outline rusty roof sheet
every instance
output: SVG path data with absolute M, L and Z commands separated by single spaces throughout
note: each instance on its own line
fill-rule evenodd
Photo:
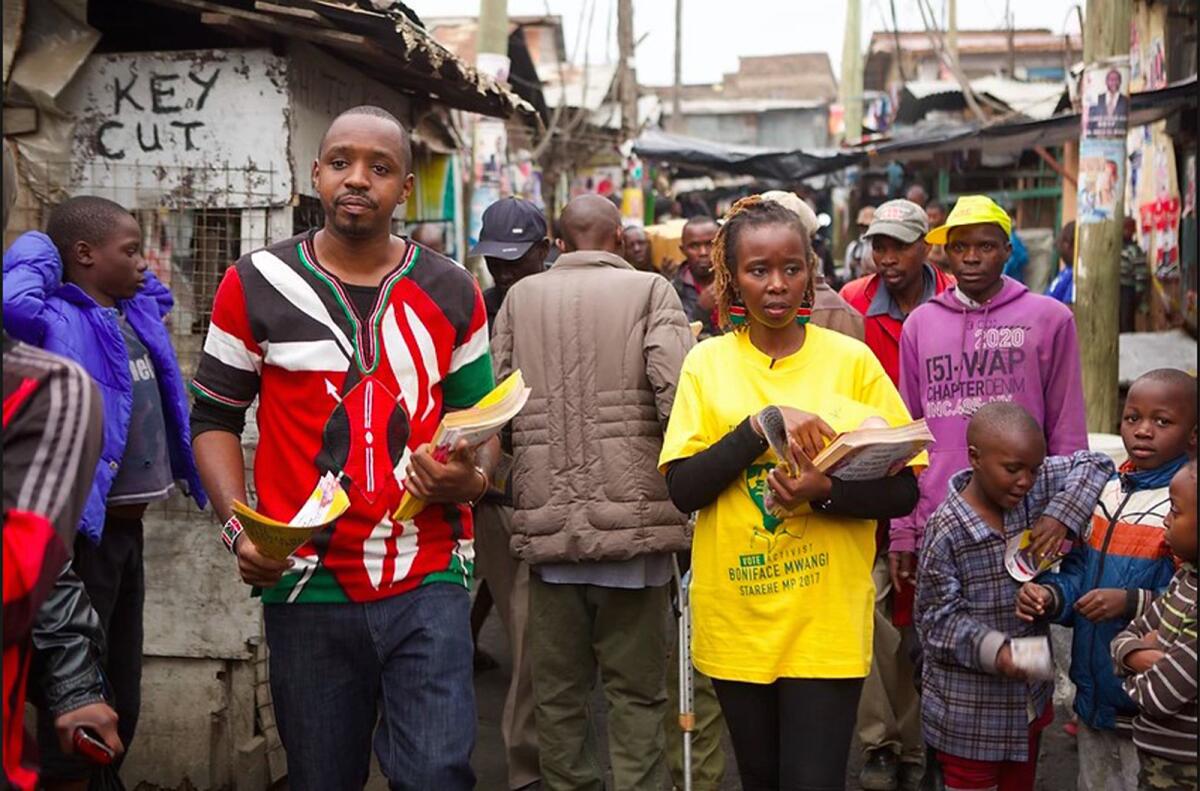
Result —
M 264 33 L 305 40 L 337 53 L 381 81 L 406 92 L 426 96 L 450 107 L 502 119 L 518 115 L 540 124 L 535 108 L 502 85 L 461 60 L 402 12 L 352 0 L 257 0 L 250 11 L 242 4 L 212 0 L 150 0 L 159 4 L 197 13 L 206 24 L 225 21 Z
M 1013 49 L 1018 52 L 1061 52 L 1065 50 L 1069 41 L 1071 51 L 1082 50 L 1082 38 L 1079 33 L 1059 34 L 1044 28 L 1030 29 L 1017 29 L 1013 31 Z M 889 31 L 877 31 L 872 34 L 869 46 L 869 53 L 894 54 L 897 47 L 910 54 L 929 53 L 933 51 L 929 33 L 923 30 L 903 30 L 896 33 Z M 1004 29 L 989 30 L 960 30 L 957 34 L 959 53 L 1003 53 L 1009 50 L 1009 31 Z

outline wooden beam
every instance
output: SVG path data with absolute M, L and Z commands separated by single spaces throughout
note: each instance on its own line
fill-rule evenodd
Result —
M 317 12 L 310 9 L 284 5 L 278 3 L 256 0 L 254 6 L 256 10 L 268 13 L 294 17 L 325 27 L 331 27 L 329 20 Z
M 236 38 L 243 43 L 258 43 L 269 39 L 269 34 L 265 34 L 247 23 L 228 14 L 208 12 L 203 12 L 200 16 L 201 23 L 208 26 L 219 28 Z
M 38 113 L 37 108 L 3 105 L 3 132 L 5 136 L 20 135 L 36 132 L 39 125 Z
M 1035 146 L 1033 150 L 1057 175 L 1069 183 L 1073 186 L 1077 186 L 1077 180 L 1075 176 L 1061 164 L 1042 146 Z

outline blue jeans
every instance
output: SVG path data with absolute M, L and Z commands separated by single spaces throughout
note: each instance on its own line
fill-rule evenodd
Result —
M 376 756 L 392 789 L 455 791 L 474 788 L 475 778 L 469 761 L 476 734 L 468 590 L 449 583 L 435 583 L 391 598 L 369 603 L 264 605 L 266 636 L 270 654 L 270 683 L 280 736 L 287 753 L 289 786 L 292 791 L 361 790 L 368 777 L 372 731 Z

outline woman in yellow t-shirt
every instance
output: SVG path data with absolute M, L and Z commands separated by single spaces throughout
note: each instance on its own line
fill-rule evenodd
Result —
M 871 663 L 875 520 L 907 514 L 917 502 L 917 485 L 911 469 L 881 480 L 851 482 L 825 476 L 808 462 L 833 436 L 877 415 L 895 426 L 911 420 L 900 397 L 873 353 L 861 341 L 806 323 L 815 285 L 810 241 L 795 213 L 753 196 L 733 205 L 714 244 L 715 289 L 722 326 L 734 330 L 696 345 L 684 362 L 660 461 L 673 502 L 683 511 L 698 511 L 692 555 L 693 651 L 695 667 L 712 678 L 730 731 L 744 789 L 842 788 L 861 686 Z M 784 414 L 799 472 L 792 478 L 766 443 L 756 415 L 767 405 L 778 405 Z

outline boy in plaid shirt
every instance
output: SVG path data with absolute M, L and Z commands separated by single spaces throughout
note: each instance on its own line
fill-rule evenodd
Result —
M 1080 535 L 1113 468 L 1106 456 L 1085 452 L 1047 458 L 1043 431 L 1026 411 L 1014 403 L 994 402 L 981 407 L 971 419 L 967 432 L 969 468 L 953 475 L 947 499 L 929 520 L 918 575 L 916 624 L 925 655 L 922 676 L 922 719 L 925 739 L 935 749 L 947 790 L 968 789 L 1033 790 L 1039 734 L 1052 719 L 1052 682 L 1031 680 L 1026 671 L 1014 664 L 1009 639 L 1047 634 L 1047 626 L 1019 621 L 1014 605 L 1020 584 L 1006 572 L 1005 553 L 1007 542 L 1044 521 L 1056 522 L 1075 535 Z

